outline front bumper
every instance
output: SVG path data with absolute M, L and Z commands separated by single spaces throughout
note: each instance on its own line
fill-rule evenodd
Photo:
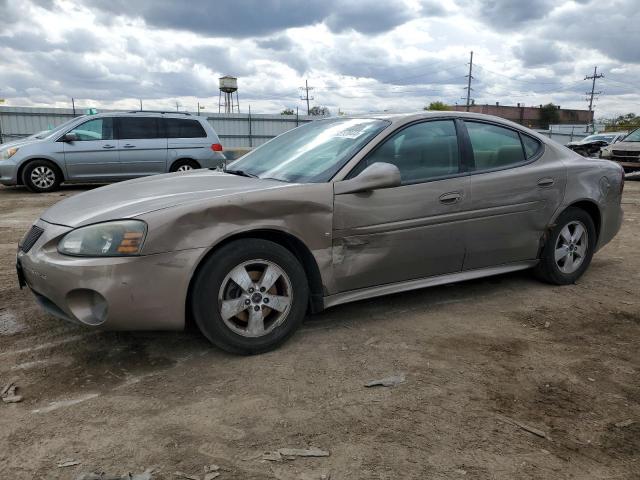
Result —
M 188 286 L 198 261 L 205 249 L 193 249 L 135 257 L 88 258 L 64 256 L 58 253 L 56 247 L 61 236 L 72 229 L 39 220 L 36 225 L 44 229 L 44 233 L 27 253 L 19 252 L 17 260 L 22 270 L 25 282 L 35 295 L 38 302 L 47 312 L 59 318 L 81 324 L 115 330 L 180 330 L 184 328 Z
M 17 172 L 18 168 L 17 164 L 13 160 L 13 158 L 7 160 L 0 160 L 0 183 L 7 186 L 16 185 L 17 183 Z

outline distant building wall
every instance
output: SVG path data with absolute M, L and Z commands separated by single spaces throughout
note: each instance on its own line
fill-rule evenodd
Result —
M 484 104 L 486 105 L 472 105 L 468 108 L 470 112 L 492 115 L 507 119 L 531 128 L 547 128 L 542 123 L 540 119 L 541 106 L 509 106 L 496 104 L 494 105 Z M 593 123 L 593 113 L 587 110 L 567 109 L 558 109 L 559 117 L 558 124 L 578 124 L 585 125 Z M 451 108 L 456 111 L 466 111 L 466 106 L 462 105 L 456 105 Z
M 312 121 L 322 117 L 287 115 L 247 114 L 225 114 L 201 112 L 199 116 L 204 116 L 215 129 L 224 147 L 232 147 L 249 148 L 258 146 L 276 136 L 304 123 Z M 12 141 L 52 128 L 81 115 L 86 109 L 77 108 L 75 114 L 72 109 L 52 108 L 17 107 L 0 107 L 0 143 Z M 113 112 L 114 110 L 99 109 L 100 112 Z

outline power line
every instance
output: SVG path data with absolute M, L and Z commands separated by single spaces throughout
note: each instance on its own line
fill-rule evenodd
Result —
M 589 100 L 589 112 L 594 113 L 592 108 L 594 95 L 598 95 L 603 92 L 595 92 L 595 87 L 596 79 L 603 78 L 605 74 L 597 74 L 597 66 L 594 67 L 594 72 L 592 76 L 585 76 L 584 80 L 592 80 L 592 84 L 591 93 L 588 92 L 585 94 L 590 95 Z
M 310 87 L 308 84 L 308 80 L 305 80 L 305 86 L 303 87 L 299 87 L 300 89 L 305 91 L 305 95 L 304 97 L 300 97 L 301 100 L 306 100 L 307 108 L 307 115 L 310 115 L 310 100 L 312 100 L 315 98 L 309 96 L 309 91 L 314 89 L 314 87 Z

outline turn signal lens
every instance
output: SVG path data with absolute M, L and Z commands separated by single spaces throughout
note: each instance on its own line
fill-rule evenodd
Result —
M 212 144 L 211 147 L 212 150 L 217 152 L 222 151 L 223 151 L 223 147 L 221 144 L 217 143 L 216 144 Z
M 143 232 L 125 232 L 119 245 L 116 252 L 129 255 L 136 254 L 140 251 L 142 243 L 143 237 Z

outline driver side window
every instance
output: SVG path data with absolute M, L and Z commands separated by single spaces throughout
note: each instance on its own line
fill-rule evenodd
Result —
M 354 177 L 371 164 L 378 162 L 392 163 L 397 166 L 400 171 L 402 185 L 424 182 L 448 176 L 459 173 L 459 152 L 455 125 L 453 120 L 434 120 L 411 125 L 394 134 L 368 156 L 350 173 L 349 178 Z
M 109 140 L 113 140 L 113 118 L 100 118 L 87 121 L 76 127 L 68 133 L 76 134 L 78 141 L 86 141 Z

